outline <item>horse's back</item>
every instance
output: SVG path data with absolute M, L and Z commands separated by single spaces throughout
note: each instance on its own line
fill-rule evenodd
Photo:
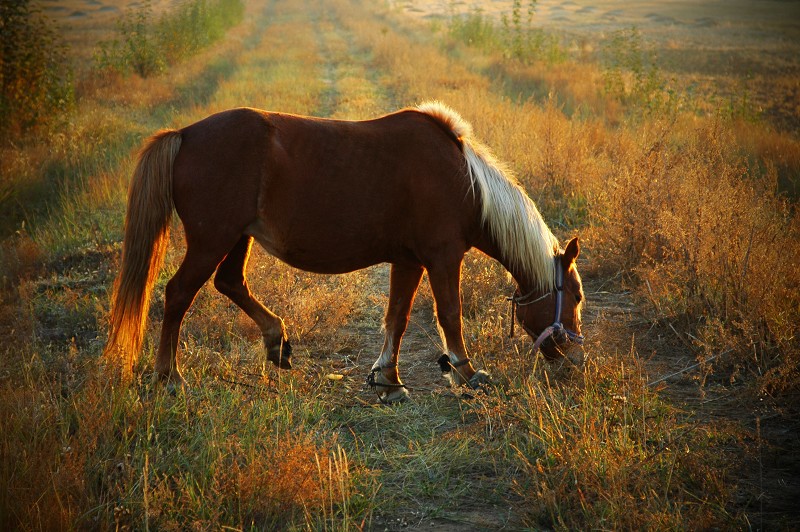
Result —
M 460 147 L 453 133 L 426 114 L 409 110 L 366 121 L 329 120 L 243 108 L 221 112 L 182 130 L 183 144 L 176 164 L 175 183 L 176 209 L 186 225 L 206 225 L 210 217 L 220 218 L 222 226 L 254 235 L 272 254 L 302 269 L 325 272 L 348 271 L 379 262 L 422 261 L 426 248 L 451 244 L 454 238 L 464 240 L 474 217 L 474 207 Z

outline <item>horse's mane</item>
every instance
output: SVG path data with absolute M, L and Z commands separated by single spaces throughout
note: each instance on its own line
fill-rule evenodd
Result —
M 488 227 L 492 240 L 511 268 L 525 275 L 528 281 L 534 283 L 534 287 L 546 292 L 556 283 L 553 258 L 559 251 L 558 241 L 547 226 L 536 206 L 513 176 L 512 172 L 494 157 L 488 148 L 472 138 L 472 128 L 458 113 L 440 102 L 427 102 L 417 106 L 418 110 L 430 116 L 452 131 L 461 142 L 473 190 L 477 187 L 481 199 L 483 223 Z

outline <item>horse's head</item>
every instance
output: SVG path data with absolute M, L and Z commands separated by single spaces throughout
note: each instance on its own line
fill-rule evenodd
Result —
M 580 251 L 578 239 L 574 237 L 567 245 L 564 252 L 555 257 L 556 285 L 549 292 L 543 293 L 519 285 L 513 299 L 518 319 L 522 326 L 535 342 L 536 348 L 540 348 L 545 356 L 550 359 L 559 357 L 570 342 L 580 344 L 584 341 L 581 332 L 581 308 L 584 297 L 581 279 L 575 264 Z

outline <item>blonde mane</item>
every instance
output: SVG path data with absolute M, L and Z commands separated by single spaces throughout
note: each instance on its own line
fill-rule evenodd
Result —
M 559 251 L 558 241 L 547 226 L 535 205 L 507 167 L 495 159 L 490 150 L 472 138 L 472 128 L 458 113 L 440 102 L 427 102 L 416 107 L 419 111 L 429 115 L 450 129 L 461 141 L 473 191 L 477 186 L 482 202 L 482 221 L 488 228 L 492 239 L 511 269 L 524 275 L 535 285 L 531 287 L 547 292 L 555 285 L 554 257 Z

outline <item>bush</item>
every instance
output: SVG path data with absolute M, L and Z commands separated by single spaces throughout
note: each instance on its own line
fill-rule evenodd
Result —
M 127 13 L 117 24 L 117 31 L 121 38 L 99 43 L 100 48 L 96 56 L 96 62 L 101 69 L 109 69 L 127 74 L 133 72 L 143 77 L 155 74 L 163 70 L 165 63 L 152 22 L 153 15 L 150 3 L 146 2 L 133 14 Z
M 760 384 L 772 391 L 795 388 L 800 382 L 797 341 L 800 318 L 800 277 L 790 258 L 800 253 L 797 213 L 790 202 L 775 193 L 776 175 L 748 166 L 746 159 L 736 153 L 732 131 L 722 121 L 713 121 L 683 133 L 674 121 L 652 125 L 653 132 L 645 138 L 642 146 L 616 161 L 607 179 L 600 183 L 594 213 L 611 259 L 639 279 L 642 296 L 654 310 L 657 318 L 682 325 L 703 358 L 726 353 L 716 364 L 728 365 L 732 378 L 744 370 L 761 376 Z
M 605 84 L 605 93 L 631 108 L 634 113 L 643 111 L 654 114 L 661 111 L 671 113 L 678 109 L 678 94 L 669 88 L 667 81 L 658 68 L 656 53 L 644 43 L 639 30 L 635 27 L 630 28 L 613 32 L 608 40 L 603 43 L 601 59 Z
M 52 21 L 42 15 L 40 9 L 32 6 L 29 0 L 0 0 L 0 100 L 0 135 L 16 135 L 46 120 L 50 116 L 59 113 L 73 102 L 72 73 L 67 60 L 67 46 L 60 40 L 57 29 Z
M 150 2 L 146 2 L 134 13 L 126 13 L 117 25 L 118 37 L 101 43 L 95 57 L 98 68 L 102 70 L 108 69 L 123 74 L 135 73 L 142 77 L 152 76 L 165 70 L 170 63 L 174 65 L 221 38 L 226 29 L 241 21 L 244 11 L 243 0 L 191 0 L 156 19 Z
M 476 9 L 466 15 L 462 16 L 453 16 L 451 19 L 449 30 L 452 37 L 470 45 L 486 49 L 491 49 L 498 46 L 501 38 L 495 26 L 491 20 L 484 16 L 480 10 Z
M 567 58 L 559 43 L 558 38 L 532 26 L 537 0 L 529 0 L 524 11 L 521 0 L 514 0 L 510 16 L 504 13 L 499 25 L 489 16 L 484 15 L 479 7 L 462 16 L 451 14 L 449 32 L 452 37 L 466 44 L 490 51 L 500 51 L 505 57 L 515 59 L 525 63 L 530 63 L 537 59 L 545 61 L 549 64 L 561 62 Z

